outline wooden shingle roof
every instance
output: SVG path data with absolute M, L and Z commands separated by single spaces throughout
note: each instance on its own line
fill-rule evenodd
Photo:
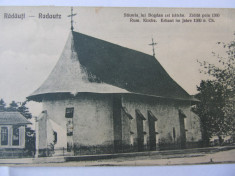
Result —
M 45 82 L 32 94 L 27 98 L 30 100 L 41 101 L 42 97 L 51 94 L 68 93 L 75 94 L 81 92 L 106 93 L 131 93 L 166 98 L 186 100 L 195 100 L 182 88 L 172 79 L 157 60 L 155 57 L 138 51 L 127 48 L 99 39 L 83 34 L 76 32 L 71 32 L 61 56 L 53 70 Z

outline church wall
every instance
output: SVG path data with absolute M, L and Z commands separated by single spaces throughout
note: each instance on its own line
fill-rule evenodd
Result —
M 133 119 L 130 119 L 124 111 L 122 109 L 122 145 L 124 146 L 126 151 L 130 151 L 134 149 L 132 147 L 133 145 L 133 137 L 131 125 Z
M 157 148 L 163 149 L 180 148 L 180 143 L 181 139 L 180 134 L 179 109 L 182 109 L 186 116 L 185 124 L 186 134 L 186 142 L 196 143 L 201 140 L 200 124 L 196 117 L 193 116 L 190 110 L 190 103 L 183 101 L 175 101 L 157 98 L 150 98 L 141 96 L 125 95 L 122 101 L 122 106 L 126 108 L 128 112 L 134 118 L 130 122 L 130 127 L 128 123 L 126 123 L 125 128 L 130 129 L 133 133 L 133 144 L 131 144 L 131 138 L 125 140 L 126 145 L 133 145 L 134 150 L 137 150 L 137 133 L 136 108 L 142 113 L 146 120 L 143 120 L 144 144 L 145 150 L 149 150 L 149 138 L 148 111 L 151 111 L 157 119 L 155 123 L 155 130 L 157 133 L 156 138 Z M 127 131 L 126 131 L 126 136 L 130 136 Z
M 158 134 L 157 135 L 158 141 L 156 141 L 156 143 L 165 144 L 174 143 L 173 136 L 173 126 L 176 130 L 175 129 L 176 134 L 176 138 L 179 138 L 180 134 L 179 135 L 179 130 L 178 110 L 175 108 L 173 103 L 158 99 L 149 99 L 145 97 L 131 96 L 124 96 L 123 99 L 123 106 L 127 108 L 128 113 L 134 118 L 131 121 L 131 129 L 134 134 L 133 135 L 134 140 L 133 145 L 134 146 L 138 145 L 137 144 L 137 132 L 136 109 L 137 109 L 142 113 L 146 120 L 143 120 L 144 141 L 145 149 L 147 149 L 149 144 L 149 133 L 148 116 L 147 111 L 150 110 L 155 116 L 158 120 L 155 123 L 155 130 Z
M 114 136 L 113 132 L 112 103 L 112 98 L 108 95 L 87 94 L 79 97 L 77 104 L 78 109 L 75 113 L 74 124 L 74 143 L 78 148 L 82 149 L 78 152 L 85 152 L 83 153 L 77 153 L 80 154 L 106 152 L 110 152 L 110 150 L 113 150 L 113 146 Z
M 182 107 L 181 108 L 184 113 L 185 113 L 186 117 L 184 121 L 185 121 L 186 137 L 186 148 L 198 147 L 202 147 L 201 144 L 202 137 L 200 125 L 200 118 L 194 113 L 186 106 Z
M 38 148 L 39 150 L 43 150 L 47 148 L 47 120 L 46 118 L 42 118 L 38 120 L 37 125 L 38 138 L 39 138 Z
M 65 107 L 66 107 L 73 104 L 74 103 L 70 100 L 54 100 L 49 101 L 43 101 L 43 110 L 47 112 L 47 118 L 53 121 L 64 130 L 60 130 L 52 129 L 55 130 L 57 133 L 57 144 L 54 145 L 55 150 L 63 150 L 63 148 L 67 148 L 67 142 L 66 125 L 66 121 L 67 123 L 65 116 Z M 49 133 L 49 131 L 46 132 Z M 57 145 L 58 144 L 60 145 Z
M 69 99 L 49 101 L 44 101 L 43 104 L 44 110 L 47 110 L 48 116 L 53 121 L 67 131 L 67 126 L 66 126 L 68 118 L 65 118 L 65 109 L 73 107 L 74 108 L 74 112 L 72 120 L 73 126 L 73 130 L 72 141 L 74 146 L 78 153 L 76 154 L 86 154 L 86 151 L 100 150 L 96 148 L 104 148 L 102 150 L 113 149 L 113 145 L 114 137 L 113 133 L 112 102 L 112 98 L 110 95 L 96 94 L 92 94 L 86 93 L 77 95 L 75 99 Z M 67 141 L 70 136 L 67 136 L 67 139 L 63 139 L 64 141 L 64 147 L 67 148 Z M 57 132 L 58 139 L 59 141 L 59 132 Z
M 45 101 L 43 102 L 44 110 L 47 110 L 48 118 L 52 120 L 64 130 L 57 131 L 57 143 L 64 143 L 64 148 L 67 148 L 67 141 L 71 138 L 71 146 L 74 146 L 75 155 L 105 153 L 115 152 L 115 137 L 114 108 L 114 95 L 110 94 L 100 94 L 84 93 L 76 96 L 76 98 L 70 99 Z M 121 110 L 121 124 L 118 128 L 120 128 L 121 132 L 116 134 L 122 140 L 117 152 L 123 152 L 140 151 L 138 144 L 137 117 L 139 111 L 143 116 L 143 150 L 150 150 L 150 145 L 149 114 L 149 110 L 158 119 L 155 122 L 156 142 L 156 150 L 181 148 L 181 141 L 179 111 L 180 110 L 185 114 L 186 118 L 184 118 L 186 139 L 187 142 L 186 147 L 198 147 L 198 143 L 201 139 L 200 125 L 199 118 L 190 111 L 190 102 L 180 101 L 175 101 L 158 98 L 153 98 L 144 96 L 125 94 L 121 94 L 121 105 L 125 110 Z M 74 107 L 74 112 L 72 120 L 73 125 L 72 136 L 67 136 L 67 125 L 68 118 L 65 118 L 65 109 Z
M 54 152 L 53 148 L 54 140 L 53 131 L 51 125 L 48 120 L 47 112 L 45 111 L 44 111 L 37 117 L 36 132 L 36 147 L 39 153 L 38 154 L 39 157 L 51 156 Z

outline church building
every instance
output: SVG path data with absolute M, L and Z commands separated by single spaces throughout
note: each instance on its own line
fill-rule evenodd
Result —
M 50 148 L 56 154 L 62 152 L 67 154 L 76 155 L 107 153 L 129 152 L 171 149 L 181 149 L 195 147 L 199 147 L 201 142 L 201 134 L 199 117 L 191 111 L 191 107 L 197 100 L 191 96 L 170 77 L 154 56 L 121 46 L 74 31 L 73 26 L 63 51 L 56 65 L 44 83 L 26 99 L 41 102 L 43 106 L 43 111 L 39 118 L 38 136 L 39 150 L 46 150 Z

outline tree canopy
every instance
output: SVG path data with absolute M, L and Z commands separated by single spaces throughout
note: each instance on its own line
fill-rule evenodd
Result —
M 8 106 L 7 111 L 17 111 L 18 107 L 18 104 L 14 101 L 13 101 L 9 104 L 9 108 Z
M 224 52 L 220 53 L 212 52 L 213 56 L 217 59 L 215 63 L 204 62 L 199 62 L 202 69 L 199 71 L 210 76 L 211 80 L 202 80 L 200 84 L 197 88 L 199 92 L 196 96 L 200 101 L 193 110 L 198 114 L 201 120 L 203 136 L 204 141 L 208 142 L 211 137 L 215 135 L 219 136 L 223 135 L 234 134 L 234 126 L 235 122 L 234 117 L 235 87 L 234 82 L 235 84 L 235 41 L 228 42 L 230 43 L 218 42 L 217 44 L 222 47 Z
M 28 101 L 21 102 L 23 103 L 18 102 L 18 103 L 13 100 L 9 105 L 10 106 L 6 106 L 6 104 L 4 100 L 2 99 L 0 99 L 0 111 L 4 111 L 13 112 L 17 111 L 21 113 L 26 119 L 30 119 L 32 118 L 32 114 L 29 111 L 28 107 L 26 106 L 27 102 Z
M 17 111 L 18 111 L 27 119 L 31 119 L 32 118 L 32 114 L 30 113 L 28 108 L 26 106 L 27 101 L 25 101 L 22 103 L 21 104 L 18 108 Z
M 0 99 L 0 111 L 5 111 L 6 109 L 6 104 L 4 100 L 2 99 Z

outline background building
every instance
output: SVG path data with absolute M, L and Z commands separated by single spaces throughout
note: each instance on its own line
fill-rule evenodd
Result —
M 0 142 L 1 140 L 0 147 L 0 157 L 3 158 L 20 157 L 24 157 L 25 155 L 24 148 L 25 150 L 25 129 L 28 124 L 31 124 L 25 117 L 18 112 L 0 112 L 0 133 L 1 131 L 0 138 Z

